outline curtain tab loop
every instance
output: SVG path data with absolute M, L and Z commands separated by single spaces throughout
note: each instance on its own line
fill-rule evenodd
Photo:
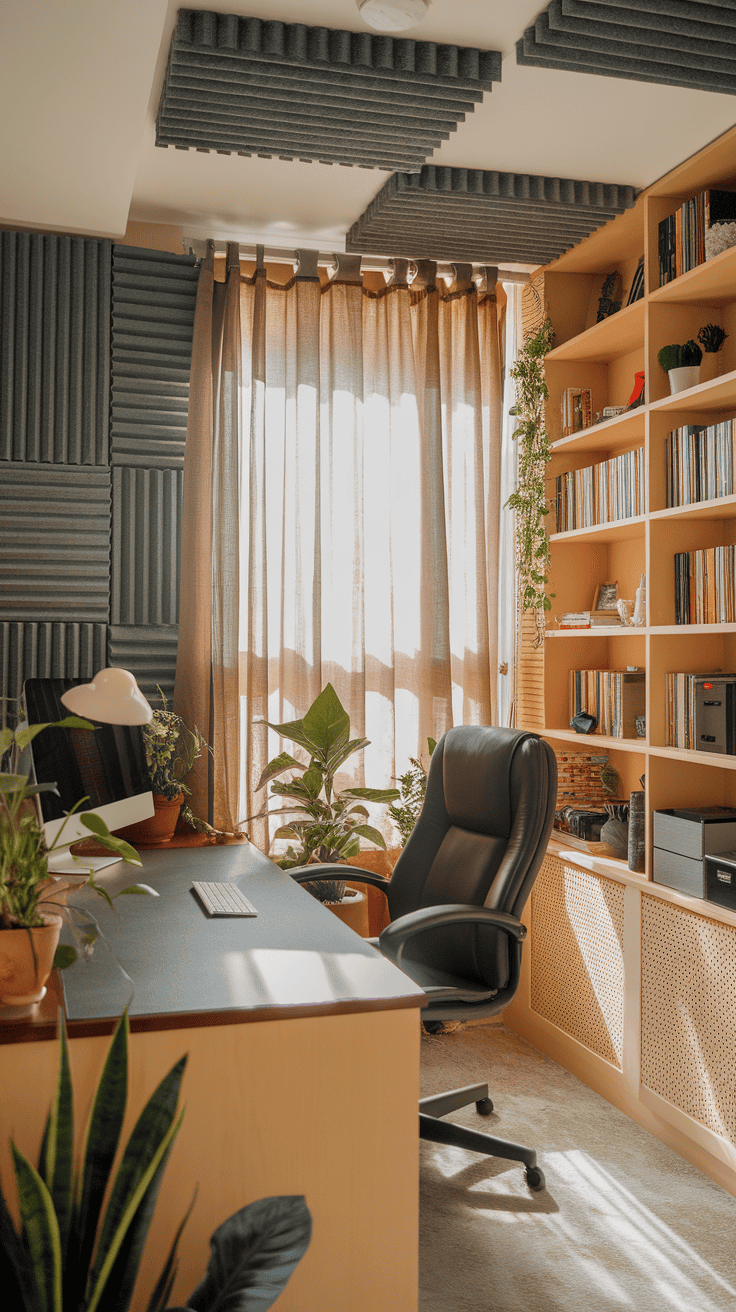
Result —
M 390 261 L 392 269 L 392 273 L 390 278 L 387 283 L 387 287 L 409 287 L 408 277 L 409 267 L 412 261 L 401 258 L 394 258 Z
M 318 264 L 319 250 L 306 249 L 296 251 L 296 255 L 298 263 L 297 271 L 295 276 L 297 280 L 319 280 Z
M 462 292 L 469 291 L 474 286 L 472 278 L 473 269 L 471 263 L 454 263 L 452 267 L 454 275 L 453 283 L 451 284 L 450 291 L 455 292 Z
M 412 283 L 412 289 L 418 289 L 423 288 L 428 289 L 434 287 L 436 283 L 436 275 L 437 265 L 435 261 L 424 259 L 415 261 L 416 273 Z
M 488 294 L 495 292 L 496 286 L 498 279 L 498 266 L 482 266 L 480 270 L 483 280 L 480 288 Z
M 202 267 L 212 272 L 214 271 L 215 243 L 213 239 L 208 239 L 206 245 L 206 252 L 202 262 Z
M 265 273 L 265 249 L 264 245 L 256 245 L 256 274 L 261 274 Z
M 228 242 L 227 246 L 226 265 L 228 274 L 232 271 L 240 272 L 239 244 L 236 242 Z
M 336 252 L 337 270 L 331 281 L 362 285 L 361 262 L 361 254 Z

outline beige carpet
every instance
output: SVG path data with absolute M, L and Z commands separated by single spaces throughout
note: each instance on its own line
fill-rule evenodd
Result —
M 447 1118 L 536 1148 L 547 1180 L 546 1192 L 532 1193 L 526 1188 L 522 1166 L 431 1143 L 421 1143 L 420 1260 L 420 1312 L 727 1312 L 736 1310 L 736 1200 L 560 1067 L 501 1026 L 490 1025 L 422 1038 L 422 1095 L 487 1080 L 496 1111 L 481 1119 L 472 1107 Z

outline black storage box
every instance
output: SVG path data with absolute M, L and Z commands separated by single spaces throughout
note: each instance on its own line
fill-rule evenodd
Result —
M 736 912 L 736 851 L 730 851 L 716 855 L 705 856 L 705 895 L 707 900 Z

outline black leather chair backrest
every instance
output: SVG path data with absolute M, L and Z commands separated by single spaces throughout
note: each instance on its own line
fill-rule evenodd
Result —
M 550 746 L 535 735 L 520 730 L 480 726 L 462 726 L 449 730 L 438 743 L 431 760 L 424 805 L 414 830 L 396 864 L 387 893 L 391 920 L 422 907 L 459 904 L 483 906 L 520 916 L 544 856 L 554 817 L 557 782 L 556 758 Z M 499 988 L 505 987 L 509 972 L 507 936 L 495 929 L 462 925 L 432 930 L 418 938 L 410 953 L 448 972 Z

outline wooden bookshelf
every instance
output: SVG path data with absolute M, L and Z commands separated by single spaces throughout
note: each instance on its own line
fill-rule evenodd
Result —
M 665 455 L 667 433 L 689 424 L 708 426 L 736 416 L 736 247 L 659 287 L 658 224 L 696 193 L 710 186 L 736 191 L 736 127 L 640 195 L 634 207 L 533 277 L 556 332 L 555 345 L 544 360 L 549 396 L 546 423 L 552 450 L 548 482 L 552 601 L 543 653 L 543 698 L 535 698 L 531 728 L 546 738 L 557 753 L 605 753 L 620 777 L 619 798 L 644 785 L 646 805 L 645 871 L 632 873 L 626 863 L 553 840 L 524 915 L 530 929 L 520 987 L 504 1021 L 736 1195 L 736 1110 L 732 1116 L 732 1053 L 736 1038 L 736 911 L 653 881 L 653 812 L 675 807 L 736 806 L 736 758 L 668 745 L 667 673 L 736 670 L 736 624 L 675 625 L 674 554 L 736 543 L 736 495 L 668 508 Z M 554 519 L 555 477 L 642 448 L 647 481 L 643 515 L 557 534 Z M 636 739 L 574 734 L 569 725 L 569 673 L 576 669 L 631 669 L 645 671 L 645 736 Z M 641 573 L 648 578 L 645 626 L 559 630 L 560 615 L 592 608 L 596 584 L 617 579 L 619 597 L 634 600 Z M 673 397 L 656 355 L 664 345 L 694 338 L 705 323 L 719 323 L 728 335 L 718 356 L 704 356 L 699 385 Z M 559 403 L 565 388 L 591 388 L 593 416 L 608 406 L 626 406 L 639 370 L 647 375 L 643 406 L 563 438 Z M 622 275 L 624 307 L 608 320 L 594 322 L 603 279 L 616 269 Z M 627 295 L 641 252 L 644 256 L 644 297 L 627 308 Z

